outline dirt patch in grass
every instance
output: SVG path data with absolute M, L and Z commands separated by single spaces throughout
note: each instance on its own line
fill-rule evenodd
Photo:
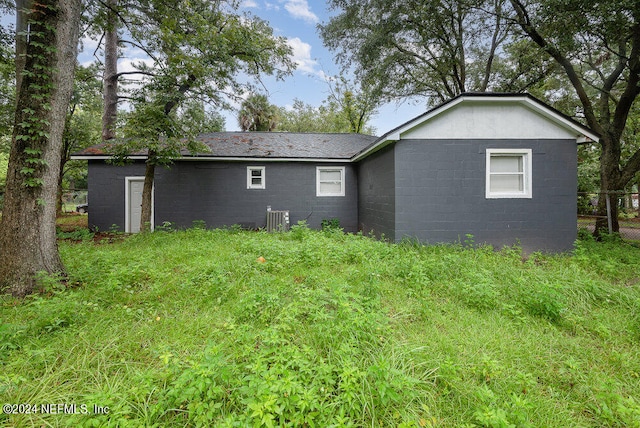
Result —
M 59 230 L 63 232 L 72 232 L 76 230 L 84 228 L 88 228 L 88 217 L 86 214 L 72 213 L 65 213 L 56 218 L 56 225 Z

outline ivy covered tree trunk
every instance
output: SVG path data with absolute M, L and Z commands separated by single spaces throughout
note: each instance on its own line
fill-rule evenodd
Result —
M 67 109 L 73 86 L 81 8 L 81 0 L 41 0 L 32 4 L 28 41 L 26 47 L 26 59 L 23 70 L 18 69 L 17 74 L 22 74 L 22 82 L 17 97 L 17 105 L 8 170 L 3 214 L 0 224 L 0 290 L 21 297 L 34 291 L 38 272 L 62 275 L 64 268 L 58 253 L 55 224 L 56 214 L 56 203 L 62 139 Z

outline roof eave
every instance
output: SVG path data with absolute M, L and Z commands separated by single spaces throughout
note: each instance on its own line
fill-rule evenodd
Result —
M 242 162 L 305 162 L 328 163 L 351 163 L 351 158 L 298 158 L 276 157 L 272 158 L 264 157 L 242 157 L 237 156 L 233 157 L 211 156 L 183 156 L 185 157 L 176 158 L 175 161 L 219 161 Z M 110 160 L 114 158 L 109 155 L 73 155 L 69 158 L 72 160 Z M 127 160 L 147 160 L 147 156 L 129 156 Z

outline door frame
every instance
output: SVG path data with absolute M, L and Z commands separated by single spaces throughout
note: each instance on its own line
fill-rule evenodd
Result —
M 145 176 L 126 176 L 125 179 L 125 233 L 131 233 L 131 229 L 130 206 L 131 202 L 130 187 L 130 183 L 133 181 L 140 181 L 144 182 Z M 155 207 L 154 199 L 155 187 L 155 182 L 152 187 L 151 200 L 151 230 L 154 231 L 154 219 L 155 215 L 154 211 Z

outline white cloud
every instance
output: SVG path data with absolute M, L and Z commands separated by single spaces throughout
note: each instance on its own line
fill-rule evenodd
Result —
M 310 23 L 314 24 L 320 21 L 319 20 L 318 16 L 314 14 L 311 10 L 307 0 L 287 0 L 284 7 L 289 13 L 293 17 L 302 19 Z
M 302 41 L 300 38 L 296 37 L 287 40 L 288 45 L 292 48 L 293 54 L 292 60 L 297 64 L 297 70 L 317 75 L 322 72 L 316 71 L 317 61 L 311 58 L 311 45 Z
M 256 1 L 252 0 L 244 0 L 240 5 L 241 8 L 258 8 L 258 5 Z
M 80 43 L 82 47 L 82 53 L 83 53 L 87 55 L 93 55 L 94 51 L 98 48 L 98 41 L 99 40 L 88 37 L 85 37 L 81 38 Z
M 154 61 L 148 58 L 121 58 L 118 62 L 118 73 L 124 73 L 135 72 L 139 70 L 138 64 L 143 63 L 149 67 L 154 67 Z M 131 89 L 139 89 L 144 81 L 148 80 L 148 76 L 136 73 L 134 74 L 127 74 L 123 76 L 123 82 L 126 82 L 127 87 Z

